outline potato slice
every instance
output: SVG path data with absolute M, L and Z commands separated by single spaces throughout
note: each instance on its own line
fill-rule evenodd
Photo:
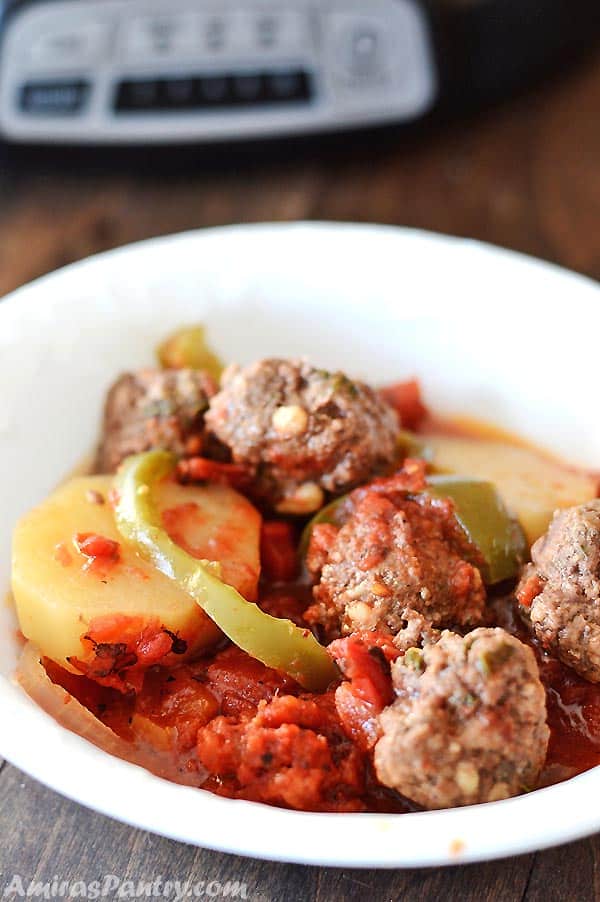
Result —
M 226 485 L 209 485 L 201 487 L 183 486 L 171 479 L 162 483 L 158 489 L 157 500 L 167 532 L 174 541 L 196 558 L 220 562 L 222 580 L 235 587 L 245 599 L 256 601 L 260 569 L 259 546 L 261 518 L 257 511 L 245 497 Z
M 54 492 L 49 498 L 21 519 L 14 532 L 13 545 L 12 587 L 21 629 L 26 637 L 37 644 L 45 656 L 70 669 L 66 657 L 82 655 L 81 638 L 96 618 L 118 614 L 155 622 L 177 634 L 188 643 L 188 655 L 214 643 L 220 636 L 219 630 L 190 597 L 122 541 L 117 531 L 111 506 L 97 501 L 106 498 L 112 485 L 112 477 L 95 476 L 72 479 Z M 227 486 L 186 487 L 166 481 L 158 489 L 157 502 L 171 536 L 197 557 L 221 561 L 223 580 L 230 582 L 247 598 L 255 599 L 260 566 L 259 559 L 260 515 L 246 499 Z M 89 567 L 89 559 L 78 550 L 73 538 L 78 534 L 95 534 L 119 542 L 119 561 L 107 566 Z
M 464 438 L 427 436 L 427 444 L 433 449 L 432 465 L 437 471 L 454 473 L 490 481 L 495 484 L 508 509 L 519 519 L 530 544 L 546 531 L 554 510 L 580 504 L 595 497 L 597 493 L 597 480 L 590 475 L 572 470 L 529 448 L 501 442 Z

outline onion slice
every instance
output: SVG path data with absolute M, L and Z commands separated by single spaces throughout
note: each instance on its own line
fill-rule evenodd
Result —
M 15 672 L 16 681 L 35 702 L 61 725 L 109 754 L 142 767 L 158 776 L 180 784 L 199 787 L 208 775 L 198 762 L 198 770 L 189 771 L 178 766 L 178 761 L 149 748 L 141 748 L 119 736 L 61 686 L 51 681 L 42 663 L 39 649 L 29 641 L 24 647 Z

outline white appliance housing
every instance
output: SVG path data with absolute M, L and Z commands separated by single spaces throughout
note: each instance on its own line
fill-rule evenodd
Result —
M 0 57 L 0 135 L 12 141 L 32 143 L 117 144 L 200 142 L 249 139 L 334 130 L 412 120 L 426 113 L 435 103 L 437 88 L 436 64 L 427 15 L 415 0 L 178 0 L 45 0 L 7 5 Z

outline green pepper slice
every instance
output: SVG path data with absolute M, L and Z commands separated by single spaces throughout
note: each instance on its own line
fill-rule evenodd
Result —
M 420 458 L 430 464 L 433 459 L 433 450 L 424 437 L 405 429 L 400 429 L 398 433 L 398 446 L 402 457 Z
M 334 499 L 324 506 L 311 518 L 302 531 L 298 548 L 298 554 L 301 560 L 305 559 L 313 529 L 316 525 L 324 523 L 331 523 L 339 525 L 336 514 L 343 503 L 349 496 L 346 494 Z
M 185 368 L 203 370 L 207 371 L 215 380 L 219 381 L 223 368 L 223 364 L 210 348 L 207 342 L 204 326 L 198 325 L 181 329 L 170 336 L 157 348 L 157 356 L 162 367 L 178 369 Z
M 508 512 L 493 483 L 485 481 L 450 475 L 428 476 L 428 485 L 425 491 L 439 498 L 450 498 L 454 503 L 456 517 L 470 544 L 476 548 L 483 559 L 482 574 L 486 583 L 493 584 L 516 576 L 527 554 L 527 543 L 521 526 Z
M 263 612 L 257 605 L 247 601 L 233 588 L 217 577 L 218 564 L 195 559 L 172 541 L 162 526 L 159 513 L 152 497 L 152 485 L 173 472 L 178 458 L 168 452 L 157 450 L 129 457 L 124 461 L 115 478 L 115 487 L 119 497 L 115 507 L 116 525 L 123 538 L 136 547 L 139 553 L 192 597 L 233 643 L 266 665 L 285 672 L 309 691 L 324 691 L 332 681 L 339 679 L 339 672 L 333 660 L 309 630 L 299 628 L 289 620 L 276 618 Z

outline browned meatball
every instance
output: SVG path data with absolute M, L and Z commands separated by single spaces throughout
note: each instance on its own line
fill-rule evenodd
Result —
M 397 700 L 380 715 L 382 735 L 375 748 L 375 767 L 379 781 L 426 808 L 434 809 L 459 806 L 508 798 L 535 787 L 545 760 L 549 731 L 546 722 L 545 695 L 532 650 L 501 628 L 479 628 L 463 637 L 446 630 L 436 644 L 410 650 L 391 666 Z
M 548 531 L 532 546 L 532 563 L 526 567 L 517 590 L 517 597 L 535 635 L 546 648 L 554 651 L 562 661 L 592 682 L 600 682 L 600 499 L 579 506 L 556 512 Z
M 235 366 L 227 369 L 222 380 L 222 391 L 211 400 L 205 423 L 219 441 L 229 448 L 233 462 L 247 466 L 254 474 L 254 490 L 259 499 L 283 513 L 300 514 L 311 513 L 322 505 L 325 492 L 339 494 L 390 468 L 397 456 L 398 419 L 395 411 L 370 387 L 360 382 L 354 382 L 341 373 L 332 373 L 316 368 L 301 360 L 268 359 L 257 362 L 244 369 Z
M 126 456 L 156 448 L 166 448 L 182 456 L 185 452 L 198 453 L 201 449 L 205 414 L 210 396 L 215 393 L 216 387 L 211 377 L 204 372 L 186 369 L 168 370 L 144 369 L 122 375 L 111 388 L 106 399 L 101 443 L 98 454 L 97 469 L 101 472 L 113 472 Z
M 420 613 L 435 625 L 471 625 L 481 621 L 486 595 L 480 571 L 464 558 L 471 552 L 455 518 L 452 502 L 414 491 L 424 488 L 424 463 L 412 462 L 395 476 L 356 491 L 347 502 L 350 512 L 344 525 L 322 524 L 314 527 L 307 555 L 307 568 L 317 583 L 313 589 L 314 603 L 304 615 L 308 621 L 322 626 L 329 639 L 358 630 L 381 630 L 395 635 L 404 627 L 407 608 Z

